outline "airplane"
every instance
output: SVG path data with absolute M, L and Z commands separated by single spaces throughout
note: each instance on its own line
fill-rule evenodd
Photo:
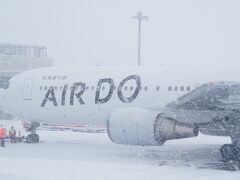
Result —
M 145 146 L 162 145 L 169 140 L 193 137 L 197 136 L 199 132 L 206 135 L 219 136 L 231 136 L 232 144 L 224 144 L 220 149 L 221 156 L 224 162 L 240 162 L 240 93 L 239 72 L 237 67 L 228 68 L 226 67 L 189 67 L 139 66 L 123 66 L 115 67 L 97 66 L 95 67 L 51 67 L 35 69 L 18 74 L 8 81 L 0 91 L 0 106 L 5 112 L 31 121 L 30 133 L 27 137 L 27 142 L 35 143 L 39 141 L 39 137 L 36 133 L 36 129 L 40 122 L 45 123 L 76 123 L 106 125 L 109 138 L 115 143 L 127 145 L 140 145 Z

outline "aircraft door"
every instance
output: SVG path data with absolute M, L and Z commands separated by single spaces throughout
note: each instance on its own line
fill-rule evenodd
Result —
M 27 80 L 26 79 L 24 83 L 23 96 L 23 100 L 32 100 L 32 90 L 33 80 L 31 79 Z

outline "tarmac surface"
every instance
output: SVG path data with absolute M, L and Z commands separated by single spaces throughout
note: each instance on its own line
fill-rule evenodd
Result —
M 37 144 L 28 144 L 24 142 L 15 144 L 7 142 L 5 148 L 0 148 L 0 180 L 38 180 L 55 179 L 59 180 L 74 179 L 126 180 L 138 179 L 136 180 L 158 179 L 162 179 L 166 180 L 171 179 L 183 180 L 190 179 L 225 179 L 240 179 L 240 172 L 231 167 L 227 167 L 222 163 L 219 149 L 223 144 L 230 143 L 230 138 L 224 137 L 212 137 L 199 134 L 199 137 L 179 140 L 169 141 L 162 146 L 157 147 L 149 146 L 144 147 L 138 146 L 127 146 L 115 144 L 110 141 L 106 133 L 88 133 L 65 131 L 50 131 L 42 130 L 37 132 L 42 140 Z

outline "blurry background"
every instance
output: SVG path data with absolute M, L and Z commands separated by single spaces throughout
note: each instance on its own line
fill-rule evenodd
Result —
M 240 64 L 240 25 L 239 21 L 240 15 L 240 1 L 236 0 L 203 0 L 199 1 L 193 0 L 123 0 L 119 1 L 113 0 L 17 0 L 0 0 L 0 42 L 39 45 L 43 45 L 47 47 L 49 57 L 53 57 L 56 65 L 62 66 L 91 65 L 135 65 L 137 61 L 137 21 L 131 18 L 139 11 L 143 11 L 144 15 L 149 15 L 149 22 L 143 22 L 142 47 L 142 65 L 169 64 L 203 64 L 207 63 L 212 65 L 227 64 Z

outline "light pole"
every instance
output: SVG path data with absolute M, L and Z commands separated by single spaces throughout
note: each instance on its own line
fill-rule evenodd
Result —
M 144 20 L 148 21 L 148 16 L 142 16 L 144 15 L 140 12 L 138 12 L 136 16 L 133 17 L 133 18 L 138 20 L 138 60 L 137 65 L 140 66 L 141 64 L 141 22 Z

